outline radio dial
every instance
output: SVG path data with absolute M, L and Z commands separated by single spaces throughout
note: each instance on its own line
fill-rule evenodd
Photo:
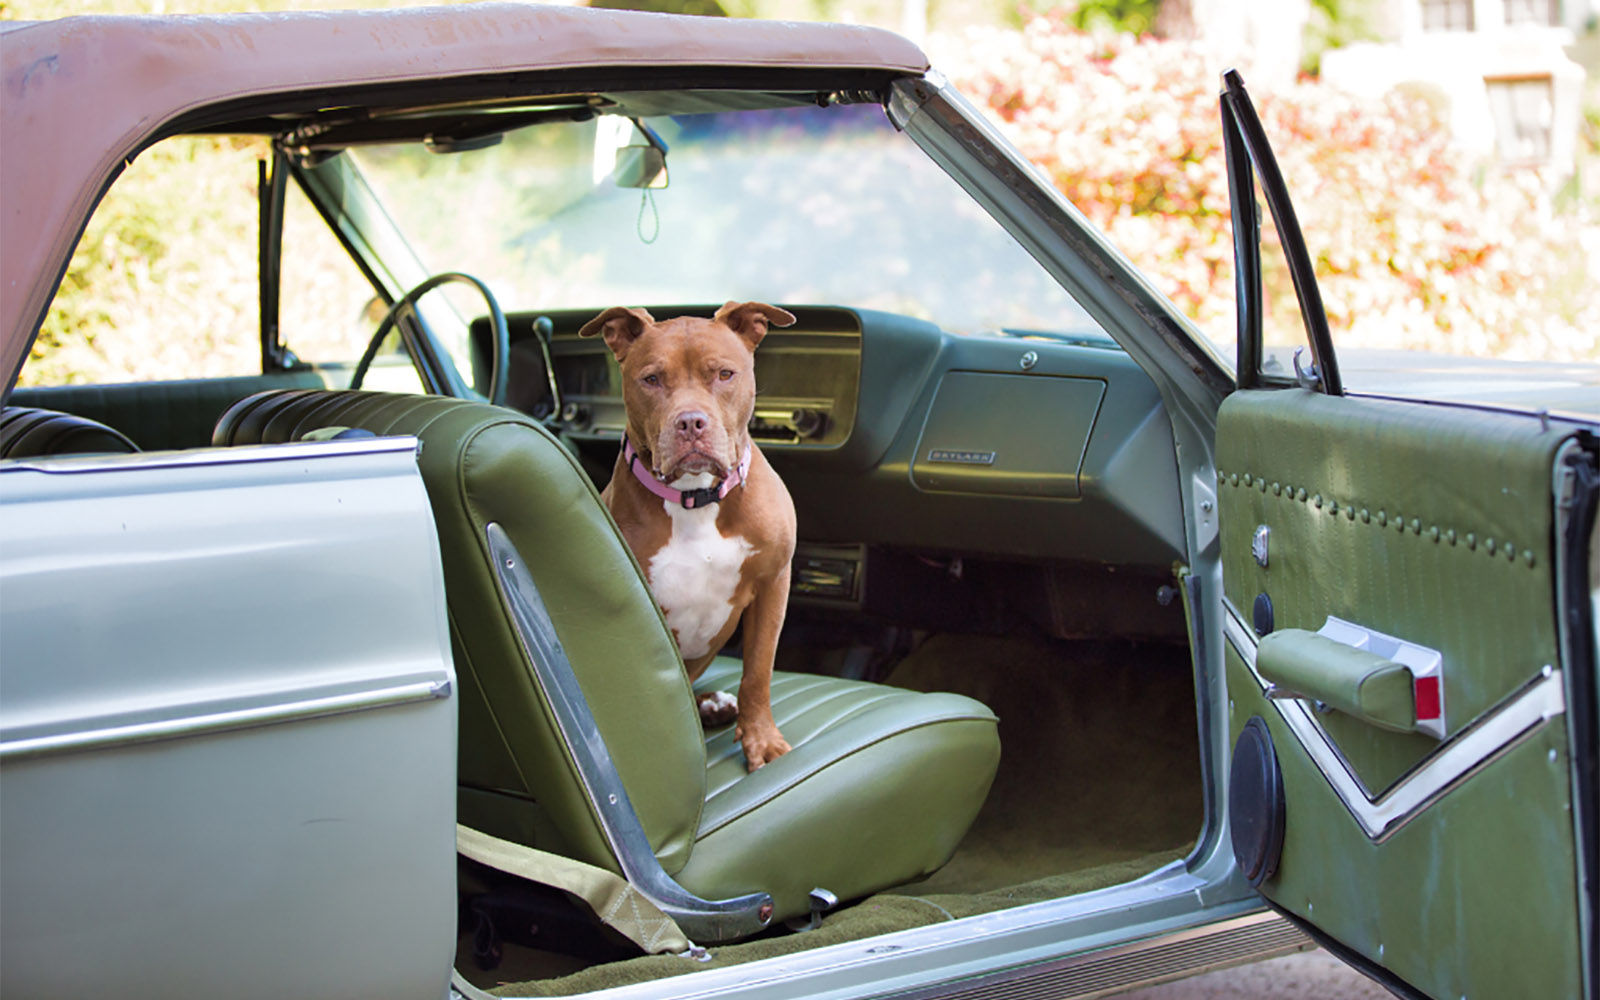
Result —
M 821 436 L 827 426 L 827 415 L 818 409 L 810 408 L 800 408 L 793 411 L 791 418 L 792 423 L 798 436 L 802 438 L 812 438 Z

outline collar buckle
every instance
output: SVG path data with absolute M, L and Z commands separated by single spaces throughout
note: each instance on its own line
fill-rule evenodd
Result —
M 681 491 L 681 506 L 686 509 L 695 509 L 719 502 L 722 498 L 722 494 L 718 486 L 712 486 Z

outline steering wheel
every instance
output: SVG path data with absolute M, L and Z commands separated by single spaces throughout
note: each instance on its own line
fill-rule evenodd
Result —
M 507 324 L 503 311 L 487 285 L 476 277 L 460 272 L 444 272 L 430 277 L 407 292 L 391 305 L 383 317 L 355 369 L 350 386 L 352 390 L 360 388 L 381 344 L 402 313 L 410 309 L 425 332 L 427 343 L 415 346 L 407 337 L 407 347 L 413 349 L 413 354 L 431 354 L 433 339 L 415 305 L 422 296 L 445 283 L 463 283 L 472 285 L 488 305 L 491 325 L 493 352 L 488 400 L 495 405 L 506 405 L 509 350 L 509 337 Z

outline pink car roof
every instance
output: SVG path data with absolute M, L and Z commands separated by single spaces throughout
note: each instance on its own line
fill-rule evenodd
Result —
M 710 67 L 767 69 L 812 68 L 921 73 L 929 63 L 918 47 L 890 32 L 865 27 L 671 16 L 584 8 L 493 3 L 447 8 L 202 16 L 92 17 L 0 25 L 0 370 L 13 380 L 81 229 L 118 164 L 176 117 L 216 103 L 260 95 L 301 94 L 365 84 L 466 78 L 477 74 L 593 68 Z

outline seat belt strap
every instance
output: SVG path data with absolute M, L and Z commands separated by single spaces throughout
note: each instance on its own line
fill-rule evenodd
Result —
M 599 867 L 497 838 L 459 824 L 457 828 L 457 850 L 461 855 L 499 871 L 560 889 L 582 900 L 601 921 L 632 941 L 648 954 L 683 953 L 692 946 L 676 923 L 623 878 Z

